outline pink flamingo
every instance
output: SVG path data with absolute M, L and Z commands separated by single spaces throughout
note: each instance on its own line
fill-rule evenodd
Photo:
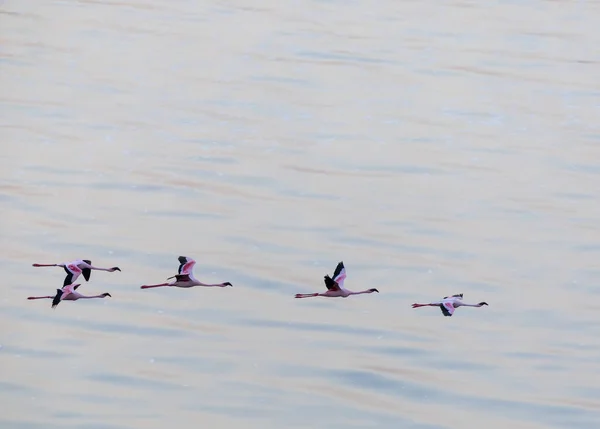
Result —
M 466 304 L 462 302 L 463 293 L 445 297 L 440 301 L 427 304 L 417 304 L 419 303 L 412 304 L 412 308 L 416 308 L 420 307 L 429 306 L 440 307 L 443 315 L 448 317 L 452 316 L 456 308 L 463 306 L 464 307 L 480 307 L 489 305 L 485 302 L 481 302 L 477 304 Z
M 143 289 L 168 286 L 171 287 L 190 288 L 195 286 L 214 287 L 220 287 L 233 286 L 230 282 L 226 282 L 217 284 L 204 284 L 196 279 L 193 274 L 193 269 L 196 261 L 188 257 L 183 256 L 179 256 L 178 259 L 180 263 L 177 275 L 167 278 L 167 280 L 174 278 L 176 279 L 168 283 L 164 283 L 152 285 L 144 285 L 140 287 Z
M 380 293 L 377 289 L 373 288 L 358 292 L 349 291 L 343 287 L 344 281 L 346 277 L 346 271 L 342 260 L 337 265 L 333 275 L 333 279 L 328 275 L 324 275 L 324 281 L 327 288 L 327 292 L 323 293 L 297 294 L 296 293 L 295 298 L 301 298 L 316 297 L 320 296 L 325 297 L 341 297 L 345 298 L 352 295 L 367 294 L 375 292 Z
M 31 264 L 35 267 L 63 267 L 67 274 L 62 285 L 66 286 L 74 283 L 82 273 L 86 281 L 89 281 L 91 270 L 96 270 L 112 272 L 117 271 L 121 271 L 119 267 L 105 268 L 93 267 L 90 260 L 76 260 L 68 263 L 50 264 Z
M 50 296 L 28 297 L 27 300 L 44 299 L 53 299 L 52 304 L 52 308 L 54 308 L 62 301 L 68 300 L 69 301 L 75 301 L 79 299 L 85 299 L 100 298 L 111 297 L 110 293 L 104 293 L 99 295 L 93 296 L 85 296 L 75 290 L 81 285 L 79 284 L 69 284 L 60 289 L 57 289 L 57 292 L 55 296 Z

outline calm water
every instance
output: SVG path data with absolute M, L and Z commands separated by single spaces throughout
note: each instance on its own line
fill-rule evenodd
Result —
M 245 2 L 240 0 L 206 2 L 151 0 L 41 2 L 8 0 L 0 4 L 1 68 L 1 262 L 3 285 L 0 313 L 0 427 L 8 429 L 296 428 L 521 429 L 600 427 L 600 303 L 600 204 L 600 6 L 598 2 L 518 1 L 380 1 Z M 65 276 L 59 269 L 32 269 L 31 262 L 53 263 L 87 257 L 100 266 L 120 265 L 122 273 L 94 272 L 83 293 L 111 292 L 113 299 L 66 302 L 53 311 L 49 302 L 24 300 L 27 296 L 51 294 Z M 196 275 L 207 282 L 232 281 L 234 289 L 141 290 L 139 285 L 162 281 L 175 272 L 180 254 L 197 258 Z M 346 263 L 348 289 L 378 288 L 382 293 L 345 299 L 293 300 L 294 293 L 324 290 L 322 279 L 340 259 Z M 460 309 L 449 319 L 435 309 L 411 310 L 410 304 L 462 292 L 468 302 L 488 301 L 490 307 Z

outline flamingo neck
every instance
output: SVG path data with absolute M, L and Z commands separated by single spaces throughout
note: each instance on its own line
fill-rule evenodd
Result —
M 224 287 L 224 285 L 222 283 L 218 284 L 205 284 L 199 281 L 190 275 L 190 279 L 192 283 L 194 286 L 213 287 Z
M 356 295 L 360 294 L 371 293 L 371 291 L 369 290 L 366 290 L 362 291 L 354 292 L 350 291 L 349 290 L 348 295 Z

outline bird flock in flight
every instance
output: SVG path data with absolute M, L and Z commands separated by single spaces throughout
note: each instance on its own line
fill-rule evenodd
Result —
M 74 282 L 83 274 L 84 280 L 89 281 L 92 270 L 112 272 L 121 271 L 119 267 L 106 268 L 94 267 L 90 260 L 76 260 L 68 263 L 50 264 L 33 264 L 34 267 L 62 267 L 67 274 L 64 280 L 62 288 L 56 290 L 56 295 L 38 296 L 27 297 L 29 300 L 46 299 L 52 299 L 52 308 L 56 307 L 61 301 L 75 301 L 81 299 L 113 297 L 107 292 L 97 295 L 84 295 L 76 290 L 82 285 Z M 189 288 L 197 286 L 208 287 L 221 287 L 234 286 L 229 282 L 214 284 L 206 284 L 199 281 L 194 277 L 193 271 L 196 261 L 188 257 L 179 256 L 179 265 L 177 274 L 166 279 L 173 281 L 150 285 L 142 285 L 140 289 L 145 289 L 161 287 L 172 287 Z M 314 293 L 296 294 L 294 298 L 325 297 L 339 297 L 346 298 L 352 295 L 367 294 L 379 292 L 375 287 L 359 292 L 350 291 L 343 286 L 346 278 L 346 270 L 343 262 L 338 262 L 332 277 L 325 275 L 323 279 L 328 290 L 322 293 Z M 431 306 L 440 308 L 444 316 L 452 316 L 457 307 L 478 307 L 487 306 L 487 302 L 481 302 L 477 304 L 469 304 L 463 303 L 463 293 L 444 297 L 442 300 L 425 304 L 413 303 L 412 308 Z

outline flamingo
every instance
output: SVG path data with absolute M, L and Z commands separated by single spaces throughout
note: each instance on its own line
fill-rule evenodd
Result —
M 214 287 L 220 287 L 233 286 L 230 282 L 226 282 L 217 284 L 204 284 L 196 279 L 193 274 L 193 269 L 196 263 L 196 261 L 188 257 L 183 256 L 179 256 L 178 259 L 180 263 L 177 275 L 167 278 L 167 280 L 175 278 L 172 282 L 150 285 L 144 285 L 140 287 L 143 289 L 168 286 L 184 288 L 190 288 L 195 286 Z
M 346 271 L 342 260 L 337 265 L 333 275 L 333 279 L 328 275 L 324 275 L 324 281 L 327 288 L 327 292 L 323 293 L 295 294 L 295 298 L 301 298 L 316 297 L 320 296 L 325 297 L 341 297 L 345 298 L 349 296 L 368 293 L 379 292 L 377 289 L 373 288 L 358 292 L 354 292 L 346 289 L 343 286 L 346 275 Z
M 440 307 L 443 315 L 448 317 L 452 316 L 456 308 L 463 306 L 464 307 L 480 307 L 489 305 L 485 302 L 481 302 L 477 304 L 466 304 L 462 302 L 463 293 L 445 297 L 440 301 L 427 304 L 417 304 L 419 303 L 412 304 L 412 308 L 416 308 L 425 306 L 429 306 Z
M 35 267 L 63 267 L 67 274 L 62 285 L 66 286 L 74 283 L 82 273 L 86 281 L 89 281 L 91 270 L 108 271 L 108 272 L 121 271 L 119 267 L 105 268 L 93 267 L 90 260 L 76 260 L 68 263 L 50 264 L 31 264 Z
M 52 308 L 54 308 L 62 301 L 66 300 L 75 301 L 79 299 L 87 299 L 98 298 L 113 297 L 108 293 L 104 293 L 99 295 L 91 296 L 85 296 L 75 290 L 81 285 L 79 284 L 70 284 L 56 290 L 57 291 L 56 295 L 52 296 L 27 297 L 28 300 L 43 299 L 53 299 L 52 304 Z

